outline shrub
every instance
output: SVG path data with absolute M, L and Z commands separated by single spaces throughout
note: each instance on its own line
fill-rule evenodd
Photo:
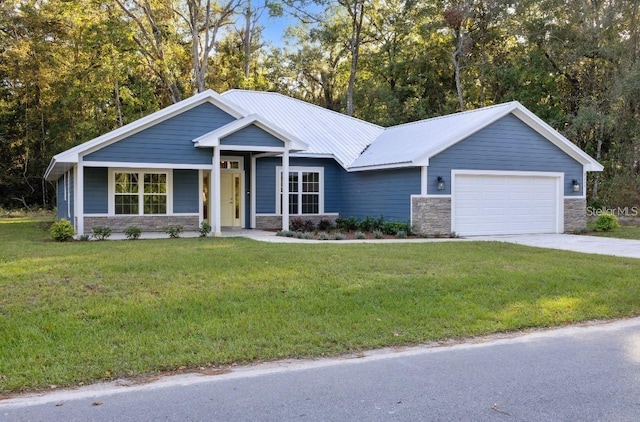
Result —
M 302 234 L 302 238 L 305 239 L 309 240 L 314 238 L 313 233 L 309 232 L 305 232 Z
M 124 233 L 127 239 L 131 240 L 135 240 L 139 238 L 142 232 L 140 228 L 134 226 L 130 226 L 126 229 L 125 229 Z
M 86 234 L 84 234 L 78 237 L 79 242 L 80 241 L 88 241 L 90 240 L 90 236 Z
M 170 225 L 165 228 L 165 233 L 167 233 L 168 234 L 170 238 L 179 238 L 183 230 L 183 226 L 181 225 Z
M 92 237 L 97 240 L 100 241 L 107 239 L 111 235 L 112 231 L 109 227 L 103 226 L 97 226 L 92 229 Z
M 355 236 L 358 239 L 365 239 L 366 237 L 365 233 L 362 231 L 356 231 Z
M 367 232 L 371 232 L 376 229 L 380 228 L 378 223 L 379 223 L 378 219 L 375 218 L 370 216 L 366 216 L 365 218 L 358 223 L 358 228 L 360 231 Z
M 288 230 L 283 230 L 276 232 L 276 236 L 287 237 L 293 237 L 295 234 L 295 232 Z
M 407 232 L 403 230 L 398 230 L 396 233 L 396 237 L 400 239 L 406 239 L 407 237 Z
M 380 230 L 374 230 L 373 233 L 375 238 L 377 239 L 381 239 L 383 236 L 383 232 Z
M 211 232 L 212 228 L 210 224 L 206 221 L 202 221 L 199 227 L 200 238 L 201 237 L 205 237 Z
M 358 227 L 358 220 L 356 217 L 350 216 L 352 217 L 341 218 L 337 218 L 336 221 L 336 226 L 338 230 L 345 231 L 352 231 L 357 229 Z
M 595 222 L 595 226 L 596 230 L 609 231 L 618 228 L 619 224 L 617 218 L 614 214 L 610 213 L 603 213 L 599 215 Z
M 50 229 L 50 234 L 55 241 L 61 242 L 68 241 L 72 239 L 74 234 L 74 230 L 73 226 L 67 219 L 62 219 L 54 223 L 53 223 Z
M 304 220 L 303 219 L 298 217 L 299 218 L 294 218 L 292 219 L 290 224 L 291 226 L 291 230 L 295 231 L 306 232 L 313 231 L 315 228 L 315 224 L 312 220 L 308 219 Z
M 337 231 L 334 234 L 334 239 L 337 240 L 342 240 L 346 239 L 346 235 L 344 233 Z
M 321 231 L 327 231 L 331 229 L 333 225 L 331 221 L 327 219 L 323 218 L 318 222 L 317 229 Z
M 407 223 L 399 221 L 384 221 L 381 228 L 382 232 L 388 235 L 395 235 L 399 231 L 405 231 L 406 233 L 410 233 L 410 225 Z
M 318 234 L 318 239 L 321 240 L 329 240 L 329 235 L 328 233 L 323 231 Z

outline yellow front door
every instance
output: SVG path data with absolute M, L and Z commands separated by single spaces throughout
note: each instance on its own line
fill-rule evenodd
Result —
M 221 172 L 220 195 L 221 225 L 228 227 L 241 227 L 242 204 L 241 197 L 241 173 Z

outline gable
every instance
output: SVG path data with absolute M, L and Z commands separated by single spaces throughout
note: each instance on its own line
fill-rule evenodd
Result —
M 220 139 L 220 145 L 230 146 L 228 145 L 248 146 L 279 147 L 283 147 L 284 145 L 283 141 L 279 139 L 275 136 L 260 128 L 253 124 L 252 124 Z
M 583 174 L 583 165 L 518 118 L 512 114 L 508 114 L 493 123 L 437 154 L 429 160 L 429 166 L 430 186 L 437 176 L 445 178 L 447 188 L 444 194 L 449 194 L 451 184 L 449 179 L 452 169 L 479 170 L 527 171 L 565 172 L 565 195 L 575 195 L 569 183 L 572 179 L 582 180 Z
M 136 133 L 101 148 L 84 156 L 84 161 L 160 163 L 201 164 L 211 164 L 211 151 L 194 148 L 192 140 L 236 120 L 233 116 L 210 103 L 206 102 Z

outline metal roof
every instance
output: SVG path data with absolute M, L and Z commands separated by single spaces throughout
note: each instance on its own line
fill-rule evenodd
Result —
M 384 128 L 355 118 L 277 93 L 241 90 L 230 90 L 220 95 L 225 99 L 247 111 L 259 115 L 307 143 L 310 147 L 304 152 L 308 154 L 331 155 L 345 168 L 349 168 L 352 162 L 357 159 L 363 150 L 380 135 L 384 132 Z
M 536 116 L 517 101 L 511 102 L 401 125 L 388 128 L 349 166 L 352 171 L 395 167 L 428 165 L 429 159 L 458 142 L 468 137 L 510 113 L 514 115 L 579 162 L 583 164 L 588 171 L 601 171 L 603 167 L 566 138 Z

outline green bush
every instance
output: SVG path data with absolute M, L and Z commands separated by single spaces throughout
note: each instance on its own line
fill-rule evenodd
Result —
M 356 239 L 365 239 L 366 237 L 365 233 L 362 231 L 356 231 L 355 235 Z
M 404 230 L 398 230 L 396 234 L 396 237 L 400 239 L 406 239 L 407 237 L 407 232 Z
M 405 222 L 399 221 L 384 221 L 381 228 L 382 232 L 388 235 L 395 235 L 399 231 L 403 231 L 407 233 L 411 232 L 410 228 L 410 224 Z
M 68 220 L 64 219 L 60 219 L 58 222 L 53 223 L 50 229 L 50 234 L 52 238 L 56 241 L 61 242 L 68 241 L 72 239 L 74 234 L 74 229 L 72 224 Z
M 346 239 L 346 235 L 344 233 L 337 231 L 334 234 L 334 239 L 337 240 L 342 240 Z
M 375 238 L 377 239 L 381 239 L 383 236 L 383 232 L 380 230 L 374 230 L 373 233 Z
M 603 231 L 609 231 L 618 228 L 619 224 L 617 218 L 614 214 L 610 213 L 603 213 L 598 216 L 595 222 L 595 226 L 596 230 Z
M 358 220 L 356 217 L 350 216 L 352 217 L 341 218 L 337 218 L 336 221 L 336 226 L 338 230 L 343 231 L 353 231 L 357 229 L 358 227 Z
M 111 235 L 112 231 L 111 228 L 104 226 L 97 226 L 92 229 L 92 237 L 95 239 L 99 241 L 107 239 Z
M 199 227 L 199 229 L 200 237 L 204 237 L 208 236 L 212 229 L 212 226 L 206 221 L 202 221 Z
M 329 234 L 326 232 L 320 232 L 318 235 L 318 239 L 321 240 L 329 240 Z
M 167 233 L 168 234 L 170 238 L 179 238 L 183 230 L 183 226 L 181 225 L 170 225 L 165 228 L 165 233 Z
M 317 229 L 321 231 L 326 231 L 330 230 L 333 226 L 332 222 L 328 219 L 323 218 L 318 222 Z
M 124 233 L 127 239 L 131 240 L 135 240 L 139 238 L 142 232 L 140 228 L 134 226 L 130 226 L 126 229 L 125 229 Z

